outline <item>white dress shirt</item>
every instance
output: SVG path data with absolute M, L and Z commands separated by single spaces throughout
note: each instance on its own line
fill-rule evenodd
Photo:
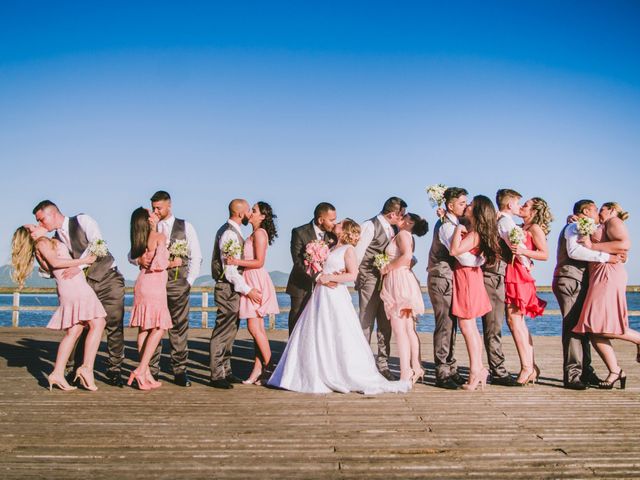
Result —
M 325 232 L 323 231 L 313 222 L 312 224 L 313 226 L 314 231 L 316 235 L 317 240 L 324 240 L 325 236 Z
M 579 233 L 577 229 L 577 223 L 573 223 L 568 225 L 564 232 L 564 237 L 566 240 L 567 253 L 569 257 L 575 260 L 598 263 L 605 263 L 609 261 L 610 257 L 609 253 L 596 251 L 588 248 L 578 242 L 579 238 Z
M 244 279 L 242 274 L 238 271 L 238 267 L 235 265 L 224 265 L 224 257 L 222 259 L 224 270 L 224 275 L 229 282 L 233 284 L 235 291 L 243 295 L 247 294 L 251 291 L 252 287 L 248 286 Z M 237 240 L 236 235 L 228 228 L 222 235 L 219 241 L 219 246 L 221 253 L 224 244 L 230 240 Z M 228 220 L 228 224 L 236 231 L 238 235 L 242 238 L 242 234 L 240 226 L 235 222 L 231 220 Z M 241 255 L 234 257 L 240 259 Z
M 202 261 L 202 254 L 198 238 L 194 228 L 190 223 L 185 221 L 185 233 L 186 239 L 190 252 L 190 257 L 188 263 L 188 271 L 187 280 L 191 286 L 199 275 Z M 174 223 L 175 223 L 175 217 L 171 215 L 158 223 L 157 230 L 165 235 L 167 248 L 170 244 L 170 238 Z
M 455 229 L 460 223 L 458 218 L 454 215 L 448 212 L 447 211 L 446 216 L 449 221 L 442 223 L 438 232 L 440 241 L 447 249 L 449 252 L 451 249 L 451 244 L 454 234 Z M 466 252 L 454 257 L 460 262 L 460 264 L 465 267 L 480 267 L 486 262 L 482 254 L 477 256 L 469 252 Z
M 511 242 L 509 236 L 511 230 L 517 226 L 511 215 L 501 212 L 501 216 L 498 220 L 498 232 L 500 237 L 506 242 L 507 246 L 511 246 Z M 520 262 L 529 270 L 531 269 L 531 259 L 522 254 L 517 256 Z M 526 245 L 522 242 L 518 245 L 526 249 Z
M 93 218 L 85 214 L 81 214 L 76 217 L 81 228 L 85 233 L 89 244 L 99 239 L 103 239 L 101 232 L 97 223 Z M 57 235 L 71 253 L 72 248 L 69 231 L 69 217 L 65 217 L 62 226 L 56 230 Z M 88 248 L 81 254 L 80 258 L 85 258 L 88 254 Z M 115 259 L 109 268 L 112 268 L 116 267 Z M 88 266 L 83 264 L 78 267 L 78 268 L 82 269 Z
M 373 220 L 366 220 L 361 226 L 361 232 L 359 241 L 355 248 L 355 251 L 357 259 L 357 264 L 360 265 L 368 247 L 372 241 L 375 233 L 375 226 Z M 391 240 L 394 236 L 394 232 L 392 227 L 388 221 L 382 214 L 378 214 L 376 218 L 379 220 L 383 228 L 388 239 Z

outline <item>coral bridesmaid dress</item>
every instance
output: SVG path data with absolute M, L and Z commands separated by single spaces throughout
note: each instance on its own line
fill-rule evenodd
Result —
M 533 318 L 542 315 L 547 304 L 548 303 L 537 296 L 535 281 L 530 272 L 516 257 L 513 263 L 507 264 L 505 275 L 505 304 L 515 306 L 526 316 Z M 526 232 L 524 243 L 527 249 L 534 250 L 533 240 L 530 233 Z

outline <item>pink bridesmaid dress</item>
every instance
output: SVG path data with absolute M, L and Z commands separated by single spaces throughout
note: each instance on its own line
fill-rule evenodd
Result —
M 261 293 L 262 298 L 260 304 L 252 302 L 249 298 L 244 295 L 240 296 L 239 318 L 243 319 L 254 318 L 260 318 L 270 314 L 280 314 L 275 288 L 269 275 L 265 267 L 253 269 L 245 269 L 243 273 L 243 277 L 248 286 L 257 290 Z M 258 229 L 244 243 L 243 257 L 246 261 L 255 259 L 253 248 L 253 236 L 260 232 L 266 236 L 267 234 L 264 229 Z
M 515 306 L 526 316 L 533 318 L 542 315 L 545 309 L 547 302 L 537 297 L 535 281 L 530 272 L 520 261 L 516 255 L 514 262 L 507 264 L 505 275 L 505 304 Z M 533 240 L 530 233 L 526 232 L 524 243 L 527 249 L 534 250 Z
M 626 295 L 628 276 L 623 263 L 614 264 L 604 263 L 589 263 L 589 284 L 587 293 L 579 320 L 573 331 L 580 334 L 589 333 L 601 334 L 599 333 L 622 335 L 628 329 L 629 325 Z M 602 234 L 602 242 L 611 241 L 607 235 L 605 222 Z
M 59 330 L 65 330 L 77 324 L 100 318 L 106 317 L 106 312 L 96 295 L 93 289 L 89 286 L 83 273 L 78 274 L 68 279 L 62 278 L 62 274 L 67 269 L 57 269 L 52 272 L 56 280 L 59 299 L 59 306 L 48 323 L 47 328 Z M 59 258 L 67 259 L 71 259 L 68 249 L 62 242 L 56 241 L 56 253 Z
M 172 327 L 172 321 L 167 302 L 167 293 L 166 286 L 168 275 L 167 269 L 169 264 L 169 253 L 164 242 L 160 242 L 156 248 L 155 254 L 149 269 L 140 270 L 134 288 L 134 302 L 129 327 L 138 327 L 144 330 L 157 328 L 168 329 Z
M 399 318 L 402 310 L 411 310 L 413 316 L 415 317 L 424 313 L 424 303 L 419 283 L 415 275 L 409 266 L 402 266 L 391 271 L 384 276 L 381 290 L 380 297 L 383 302 L 386 314 L 390 318 Z M 401 235 L 412 235 L 406 231 L 401 231 L 388 245 L 385 252 L 391 262 L 398 256 L 398 249 L 396 240 Z
M 452 314 L 460 319 L 473 319 L 481 317 L 492 310 L 491 304 L 484 283 L 482 267 L 470 267 L 462 266 L 457 260 L 453 272 Z M 479 249 L 474 249 L 469 252 L 474 255 L 478 255 Z

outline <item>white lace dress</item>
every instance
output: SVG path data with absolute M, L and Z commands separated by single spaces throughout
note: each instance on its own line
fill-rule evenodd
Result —
M 376 394 L 388 392 L 407 392 L 411 386 L 410 382 L 402 381 L 389 382 L 378 372 L 371 349 L 363 335 L 358 316 L 353 306 L 351 297 L 345 284 L 334 289 L 317 284 L 310 299 L 298 320 L 276 369 L 270 379 L 268 385 L 293 391 L 309 393 L 349 392 L 353 391 L 368 394 Z M 345 269 L 344 255 L 350 245 L 342 245 L 330 252 L 324 267 L 323 273 L 333 273 Z

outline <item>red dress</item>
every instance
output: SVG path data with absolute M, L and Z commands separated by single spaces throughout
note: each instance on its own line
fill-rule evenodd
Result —
M 481 317 L 492 310 L 491 304 L 484 283 L 482 267 L 465 267 L 456 261 L 453 274 L 452 314 L 460 319 L 472 319 Z M 477 255 L 479 249 L 472 249 L 470 253 Z
M 507 264 L 505 276 L 505 303 L 508 305 L 514 305 L 526 316 L 533 318 L 542 315 L 547 304 L 547 302 L 537 297 L 536 292 L 535 281 L 530 272 L 519 260 L 517 255 L 512 263 Z M 526 232 L 524 243 L 527 249 L 534 250 L 533 241 L 530 233 Z

